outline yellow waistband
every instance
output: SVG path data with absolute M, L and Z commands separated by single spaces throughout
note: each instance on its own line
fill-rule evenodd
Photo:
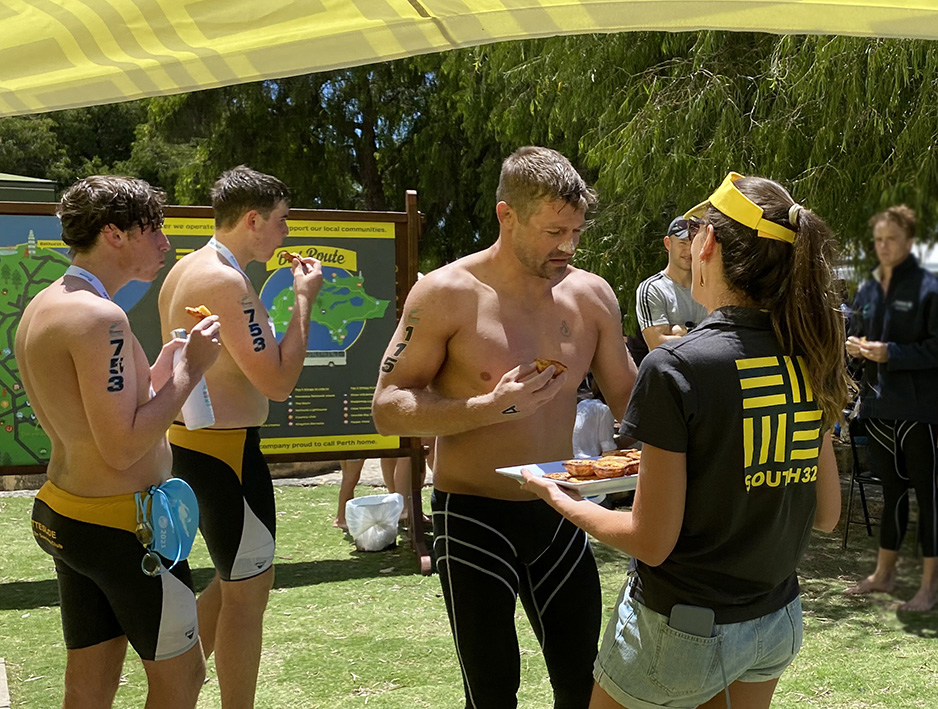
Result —
M 37 493 L 36 498 L 44 503 L 57 513 L 74 520 L 134 532 L 136 527 L 136 506 L 134 493 L 103 497 L 83 497 L 74 495 L 59 488 L 47 480 Z
M 184 425 L 173 423 L 170 428 L 168 434 L 169 441 L 172 445 L 205 454 L 221 461 L 234 470 L 240 480 L 247 430 L 243 428 L 235 429 L 206 429 L 188 430 Z

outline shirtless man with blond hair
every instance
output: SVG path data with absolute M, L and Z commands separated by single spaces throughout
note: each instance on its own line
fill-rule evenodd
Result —
M 520 678 L 520 659 L 513 615 L 519 595 L 541 645 L 558 708 L 588 707 L 592 687 L 592 670 L 600 627 L 601 604 L 598 574 L 586 536 L 515 482 L 496 473 L 494 468 L 571 458 L 578 383 L 592 370 L 615 416 L 624 414 L 636 371 L 624 347 L 619 306 L 611 288 L 602 278 L 569 265 L 595 196 L 563 155 L 547 148 L 521 147 L 504 162 L 497 194 L 499 237 L 494 245 L 426 275 L 413 287 L 381 368 L 373 406 L 377 430 L 386 435 L 437 436 L 433 496 L 434 552 L 464 680 L 467 707 L 515 707 Z M 555 359 L 568 367 L 562 374 L 552 366 L 538 374 L 535 358 Z
M 190 570 L 185 560 L 155 576 L 144 572 L 141 564 L 147 550 L 134 534 L 137 525 L 135 493 L 159 485 L 171 476 L 171 450 L 165 433 L 184 400 L 219 353 L 217 318 L 208 318 L 198 325 L 187 342 L 172 340 L 163 347 L 152 368 L 130 328 L 127 314 L 109 298 L 130 280 L 153 281 L 163 265 L 170 244 L 162 232 L 164 194 L 139 179 L 96 175 L 79 181 L 66 192 L 59 207 L 63 239 L 72 251 L 72 264 L 64 275 L 34 297 L 25 310 L 16 335 L 15 356 L 27 395 L 52 448 L 45 483 L 37 494 L 32 517 L 33 534 L 41 547 L 55 558 L 67 655 L 64 708 L 111 706 L 118 688 L 128 641 L 142 659 L 148 682 L 147 707 L 194 707 L 205 675 Z M 181 348 L 183 357 L 174 368 L 172 355 Z
M 309 257 L 291 258 L 295 301 L 287 328 L 279 344 L 266 310 L 242 268 L 252 261 L 268 262 L 279 249 L 288 233 L 289 190 L 279 179 L 240 165 L 222 174 L 212 191 L 216 233 L 207 245 L 179 260 L 165 279 L 158 303 L 163 333 L 190 327 L 194 321 L 185 308 L 204 305 L 224 323 L 223 352 L 205 377 L 215 414 L 213 427 L 190 431 L 179 421 L 171 427 L 169 437 L 174 456 L 174 474 L 188 481 L 200 498 L 200 528 L 216 569 L 216 577 L 198 599 L 199 622 L 206 658 L 214 651 L 223 708 L 253 707 L 262 643 L 263 617 L 272 583 L 275 540 L 275 514 L 272 478 L 260 450 L 259 428 L 267 419 L 270 399 L 283 402 L 293 390 L 304 366 L 311 310 L 322 281 L 321 262 Z

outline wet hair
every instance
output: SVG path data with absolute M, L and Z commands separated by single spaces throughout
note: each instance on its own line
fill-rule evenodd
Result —
M 533 146 L 526 146 L 519 149 L 503 161 L 498 187 L 496 191 L 496 200 L 505 202 L 517 211 L 521 220 L 526 221 L 535 211 L 542 200 L 563 202 L 579 210 L 586 211 L 595 206 L 597 199 L 596 194 L 584 181 L 565 156 L 555 150 Z
M 148 228 L 161 229 L 164 219 L 165 193 L 140 179 L 107 175 L 85 177 L 69 187 L 62 197 L 57 209 L 62 228 L 62 239 L 69 246 L 72 253 L 85 253 L 93 249 L 102 230 L 110 224 L 124 232 L 138 226 L 141 230 Z
M 887 221 L 893 223 L 905 232 L 907 238 L 914 239 L 916 234 L 917 222 L 916 212 L 911 208 L 904 204 L 889 207 L 889 208 L 872 216 L 869 221 L 869 226 L 874 229 L 880 222 Z
M 826 426 L 840 419 L 848 398 L 849 384 L 844 355 L 845 332 L 838 291 L 834 284 L 832 265 L 835 260 L 836 244 L 832 231 L 822 219 L 805 208 L 798 210 L 794 223 L 789 222 L 789 210 L 795 203 L 787 191 L 776 182 L 760 177 L 744 177 L 734 183 L 741 193 L 763 209 L 763 217 L 796 232 L 793 244 L 758 236 L 755 230 L 731 219 L 711 206 L 707 210 L 706 221 L 713 226 L 716 240 L 721 244 L 724 276 L 731 290 L 744 295 L 761 308 L 769 311 L 773 328 L 782 348 L 788 355 L 804 357 L 812 389 Z
M 244 165 L 240 165 L 223 173 L 216 182 L 211 191 L 211 198 L 215 216 L 215 229 L 231 229 L 245 213 L 254 209 L 267 219 L 280 202 L 284 202 L 289 206 L 291 198 L 289 188 L 277 178 L 254 170 Z

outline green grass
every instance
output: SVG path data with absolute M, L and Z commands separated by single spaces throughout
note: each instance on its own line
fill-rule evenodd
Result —
M 380 553 L 357 553 L 349 539 L 331 527 L 338 487 L 277 487 L 278 531 L 277 578 L 266 617 L 265 637 L 257 697 L 257 707 L 389 707 L 455 707 L 461 705 L 461 682 L 437 577 L 422 577 L 408 545 Z M 849 551 L 841 550 L 838 535 L 816 535 L 802 568 L 805 616 L 805 648 L 781 680 L 772 705 L 776 707 L 894 708 L 938 706 L 938 614 L 896 614 L 898 600 L 885 596 L 846 598 L 839 592 L 875 563 L 875 544 L 860 527 L 853 528 Z M 13 707 L 45 708 L 60 705 L 65 658 L 51 559 L 36 546 L 29 533 L 30 498 L 0 498 L 0 534 L 6 545 L 0 563 L 0 656 L 5 658 Z M 519 606 L 518 621 L 523 673 L 520 707 L 550 707 L 550 689 L 541 655 Z M 596 544 L 607 615 L 625 576 L 626 556 Z M 115 707 L 141 707 L 145 701 L 145 679 L 141 664 L 130 651 Z M 909 598 L 917 587 L 920 562 L 906 549 L 897 598 Z M 212 574 L 205 549 L 199 542 L 190 559 L 197 585 L 204 588 Z M 198 707 L 207 709 L 220 706 L 212 660 Z

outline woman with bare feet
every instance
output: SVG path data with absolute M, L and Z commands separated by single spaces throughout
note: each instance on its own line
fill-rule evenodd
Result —
M 895 591 L 898 553 L 909 525 L 909 489 L 915 489 L 919 512 L 919 535 L 923 556 L 923 572 L 920 590 L 899 609 L 907 611 L 928 611 L 935 606 L 938 595 L 938 496 L 936 442 L 938 425 L 938 278 L 920 266 L 911 252 L 916 229 L 916 212 L 903 204 L 875 215 L 870 219 L 879 266 L 857 292 L 846 347 L 848 354 L 863 361 L 860 414 L 869 435 L 870 468 L 883 482 L 884 507 L 880 527 L 881 536 L 876 568 L 871 575 L 845 591 L 846 595 Z

